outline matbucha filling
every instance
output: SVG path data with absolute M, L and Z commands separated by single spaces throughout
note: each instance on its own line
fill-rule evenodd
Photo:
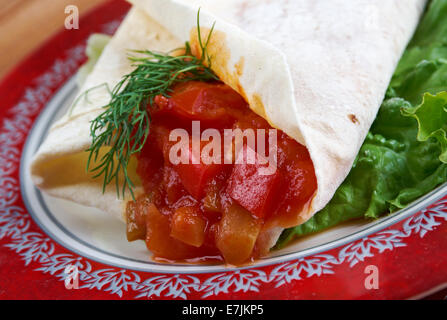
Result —
M 222 160 L 220 164 L 190 163 L 173 165 L 169 157 L 170 148 L 177 142 L 168 141 L 171 130 L 182 128 L 191 135 L 191 121 L 200 121 L 201 130 L 216 129 L 224 136 L 224 129 L 273 129 L 263 118 L 255 114 L 241 96 L 228 86 L 218 82 L 206 82 L 192 81 L 176 85 L 169 97 L 157 96 L 150 107 L 151 123 L 149 138 L 138 156 L 137 172 L 143 184 L 144 194 L 127 204 L 127 237 L 129 241 L 144 240 L 155 258 L 173 261 L 223 260 L 231 264 L 241 264 L 260 255 L 257 240 L 262 229 L 267 223 L 298 212 L 310 201 L 317 188 L 313 165 L 307 149 L 281 131 L 277 130 L 277 160 L 275 173 L 261 176 L 259 169 L 266 164 L 253 163 L 227 164 Z M 210 142 L 200 142 L 200 148 L 204 148 Z M 195 154 L 189 149 L 190 160 Z M 235 155 L 233 149 L 233 160 L 241 155 Z M 245 144 L 241 151 L 247 152 Z

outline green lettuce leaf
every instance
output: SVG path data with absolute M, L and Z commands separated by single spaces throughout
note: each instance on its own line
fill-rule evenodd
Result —
M 441 146 L 442 151 L 439 157 L 440 161 L 447 163 L 447 141 L 446 137 L 447 121 L 447 114 L 446 110 L 447 102 L 447 92 L 441 92 L 435 96 L 428 93 L 424 95 L 423 103 L 417 107 L 411 108 L 407 108 L 403 110 L 403 115 L 412 117 L 416 119 L 418 124 L 418 133 L 417 137 L 418 141 L 427 141 L 432 138 L 437 140 Z
M 324 230 L 348 220 L 361 218 L 374 219 L 402 208 L 447 181 L 447 11 L 447 0 L 432 0 L 396 70 L 384 101 L 348 176 L 339 188 L 328 205 L 304 224 L 284 231 L 275 247 L 280 248 L 295 238 Z

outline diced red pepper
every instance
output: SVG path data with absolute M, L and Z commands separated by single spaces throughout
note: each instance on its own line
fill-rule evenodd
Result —
M 257 158 L 254 164 L 250 164 L 244 156 L 249 147 L 245 147 L 240 151 L 228 182 L 228 188 L 227 190 L 231 198 L 235 200 L 243 207 L 257 217 L 262 218 L 266 216 L 272 207 L 272 203 L 275 197 L 280 181 L 280 174 L 279 170 L 274 170 L 274 172 L 270 174 L 262 174 L 261 170 L 265 170 L 268 166 L 268 164 L 261 164 Z
M 168 159 L 169 155 L 169 148 L 176 142 L 173 142 L 169 141 L 169 136 L 171 131 L 167 126 L 161 125 L 151 125 L 150 132 L 150 142 L 154 145 L 150 151 L 148 152 L 153 152 L 154 147 L 161 151 L 165 160 Z

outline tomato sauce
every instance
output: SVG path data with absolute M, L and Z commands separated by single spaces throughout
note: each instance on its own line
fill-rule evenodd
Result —
M 260 174 L 260 169 L 266 164 L 240 162 L 228 164 L 222 163 L 205 164 L 199 158 L 199 163 L 173 164 L 169 157 L 171 148 L 177 141 L 168 141 L 171 130 L 180 128 L 191 134 L 191 121 L 200 121 L 201 130 L 215 129 L 224 136 L 224 129 L 273 129 L 263 118 L 255 114 L 240 95 L 229 87 L 221 83 L 188 82 L 174 87 L 170 97 L 157 97 L 152 105 L 148 107 L 152 120 L 148 140 L 138 157 L 137 172 L 143 183 L 144 194 L 127 204 L 127 236 L 129 241 L 145 240 L 148 248 L 156 258 L 172 261 L 199 260 L 209 257 L 233 264 L 241 264 L 256 257 L 256 242 L 263 226 L 282 217 L 296 215 L 312 198 L 317 188 L 317 184 L 313 166 L 307 149 L 281 131 L 277 130 L 277 160 L 275 173 L 265 175 Z M 236 160 L 239 156 L 232 147 L 230 158 Z M 209 141 L 199 141 L 200 149 L 204 150 Z M 192 149 L 187 149 L 189 160 L 194 157 Z M 244 145 L 242 149 L 246 153 L 248 147 Z M 269 143 L 266 138 L 267 150 Z

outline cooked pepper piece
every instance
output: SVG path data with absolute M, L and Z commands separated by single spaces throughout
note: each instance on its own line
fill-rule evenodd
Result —
M 216 234 L 216 246 L 224 257 L 226 262 L 237 265 L 247 261 L 251 255 L 261 228 L 260 222 L 253 218 L 252 214 L 234 202 L 225 212 L 219 224 L 218 230 Z
M 146 244 L 148 248 L 155 256 L 173 260 L 181 260 L 191 258 L 197 256 L 198 252 L 195 248 L 184 243 L 170 236 L 171 228 L 171 224 L 168 216 L 164 215 L 158 210 L 154 204 L 151 203 L 146 206 Z
M 197 208 L 193 207 L 181 207 L 175 211 L 172 219 L 171 226 L 171 231 L 170 235 L 174 238 L 194 247 L 199 247 L 203 245 L 205 238 L 206 221 L 202 218 Z

